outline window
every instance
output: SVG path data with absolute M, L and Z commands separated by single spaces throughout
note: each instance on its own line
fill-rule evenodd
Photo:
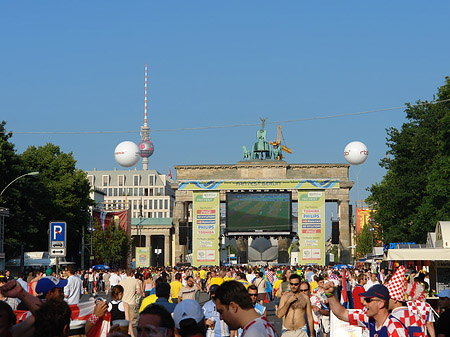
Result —
M 139 188 L 139 196 L 143 196 L 143 188 Z
M 164 214 L 162 212 L 158 212 L 158 218 L 162 218 L 162 214 Z
M 148 214 L 148 218 L 152 218 L 152 212 L 149 212 Z
M 117 188 L 112 189 L 114 190 L 114 196 L 118 196 L 117 193 L 117 191 L 118 193 Z
M 149 188 L 149 196 L 153 196 L 154 195 L 153 190 L 152 188 Z
M 168 200 L 166 200 L 168 199 L 164 200 L 164 209 L 168 209 Z
M 133 178 L 133 186 L 139 186 L 139 179 L 140 181 L 139 177 L 140 179 L 139 175 L 134 175 Z
M 132 195 L 137 196 L 138 196 L 138 189 L 136 188 L 134 188 L 134 194 Z
M 124 193 L 122 188 L 119 188 L 119 196 L 123 196 L 124 194 L 122 193 Z
M 102 186 L 108 186 L 109 182 L 109 176 L 107 175 L 103 175 L 102 178 Z
M 163 199 L 159 200 L 159 209 L 163 209 L 163 200 L 161 200 Z
M 149 200 L 149 209 L 150 209 L 154 208 L 152 207 L 153 205 L 153 201 L 151 200 Z
M 132 205 L 133 205 L 133 209 L 136 210 L 137 208 L 137 202 L 135 201 L 131 201 Z
M 149 183 L 148 184 L 149 186 L 153 186 L 154 184 L 154 177 L 153 175 L 149 175 L 148 178 Z
M 92 186 L 94 185 L 94 177 L 92 175 L 88 175 L 88 181 L 91 187 Z
M 109 188 L 108 190 L 108 194 L 106 195 L 111 196 L 112 196 L 112 188 Z
M 144 188 L 144 196 L 148 196 L 148 191 L 149 189 L 148 188 Z
M 120 186 L 124 186 L 124 177 L 123 175 L 119 175 L 118 178 L 118 185 Z
M 145 209 L 146 211 L 147 207 L 147 200 L 144 200 L 143 203 L 144 207 L 143 205 L 143 209 Z

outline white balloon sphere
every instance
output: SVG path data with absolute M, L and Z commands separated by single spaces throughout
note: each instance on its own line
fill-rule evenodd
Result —
M 118 164 L 124 167 L 130 167 L 135 165 L 139 161 L 140 157 L 140 152 L 138 146 L 134 142 L 128 141 L 124 141 L 117 145 L 115 149 L 114 154 L 115 159 Z
M 363 163 L 367 160 L 369 154 L 366 146 L 363 142 L 355 141 L 348 144 L 347 145 L 344 150 L 344 158 L 345 158 L 347 162 L 353 165 L 359 165 Z

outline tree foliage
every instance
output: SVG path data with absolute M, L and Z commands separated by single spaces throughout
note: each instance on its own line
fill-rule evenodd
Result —
M 126 266 L 126 259 L 129 254 L 130 246 L 130 240 L 126 232 L 122 227 L 111 225 L 104 228 L 97 223 L 95 225 L 95 230 L 93 233 L 93 252 L 95 260 L 99 263 L 106 264 L 117 267 L 122 267 Z
M 426 101 L 419 101 L 414 105 L 407 104 L 406 114 L 407 122 L 403 124 L 400 130 L 393 128 L 387 129 L 387 144 L 389 148 L 386 158 L 380 161 L 380 165 L 388 171 L 382 181 L 371 186 L 370 190 L 371 194 L 366 202 L 378 210 L 374 219 L 381 227 L 382 238 L 384 242 L 399 242 L 412 241 L 420 243 L 426 242 L 428 232 L 434 230 L 438 220 L 450 220 L 450 102 L 431 104 Z M 450 78 L 446 77 L 446 82 L 438 91 L 436 101 L 450 100 Z
M 82 234 L 82 226 L 86 225 L 88 221 L 87 209 L 92 202 L 89 197 L 90 188 L 85 172 L 76 168 L 76 162 L 71 153 L 63 153 L 58 146 L 51 144 L 37 147 L 31 146 L 21 154 L 17 154 L 14 148 L 14 144 L 10 142 L 12 134 L 5 131 L 6 122 L 1 122 L 0 127 L 0 188 L 2 189 L 16 178 L 23 174 L 35 171 L 39 172 L 39 176 L 27 176 L 16 181 L 6 190 L 1 200 L 1 206 L 10 208 L 10 217 L 5 220 L 5 250 L 7 259 L 19 256 L 20 252 L 20 245 L 24 244 L 24 251 L 48 251 L 48 234 L 49 222 L 53 220 L 67 221 L 67 255 L 69 260 L 79 262 Z
M 368 254 L 372 254 L 372 234 L 370 230 L 370 225 L 364 225 L 357 234 L 356 237 L 356 254 L 358 259 L 364 257 Z

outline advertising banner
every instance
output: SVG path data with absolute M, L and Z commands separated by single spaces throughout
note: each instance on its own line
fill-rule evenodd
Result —
M 93 216 L 97 221 L 100 226 L 104 229 L 109 227 L 110 225 L 119 226 L 123 228 L 129 235 L 131 230 L 130 224 L 131 222 L 130 215 L 128 210 L 116 211 L 105 211 L 97 209 L 93 209 Z
M 245 181 L 183 181 L 179 182 L 178 187 L 179 190 L 229 190 L 270 189 L 322 189 L 339 188 L 339 179 L 303 179 L 301 180 L 267 180 Z
M 193 266 L 197 267 L 203 265 L 219 265 L 219 236 L 220 212 L 219 207 L 220 201 L 219 192 L 193 191 L 193 235 L 192 239 L 193 257 Z
M 358 232 L 366 225 L 370 225 L 371 216 L 374 211 L 369 209 L 370 208 L 356 208 L 356 233 L 360 233 Z
M 363 329 L 362 327 L 354 326 L 351 325 L 347 322 L 342 321 L 337 318 L 331 311 L 330 314 L 330 336 L 349 337 L 362 337 L 363 335 Z M 369 335 L 368 332 L 367 335 Z
M 300 251 L 299 258 L 299 264 L 312 264 L 325 265 L 325 191 L 316 190 L 314 191 L 303 191 L 298 191 L 298 224 L 299 246 Z
M 136 268 L 143 267 L 149 267 L 150 265 L 150 254 L 149 247 L 136 247 L 135 249 L 136 263 Z

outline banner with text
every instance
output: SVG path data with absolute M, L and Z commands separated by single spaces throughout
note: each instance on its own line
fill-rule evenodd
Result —
M 143 267 L 149 267 L 150 265 L 150 254 L 149 247 L 135 247 L 136 259 L 136 268 Z
M 298 224 L 299 246 L 300 253 L 299 256 L 299 264 L 312 264 L 325 265 L 325 191 L 305 191 L 298 191 Z
M 219 265 L 219 236 L 220 214 L 219 207 L 220 201 L 219 192 L 193 191 L 193 232 L 192 241 L 193 249 L 193 266 L 208 265 Z

